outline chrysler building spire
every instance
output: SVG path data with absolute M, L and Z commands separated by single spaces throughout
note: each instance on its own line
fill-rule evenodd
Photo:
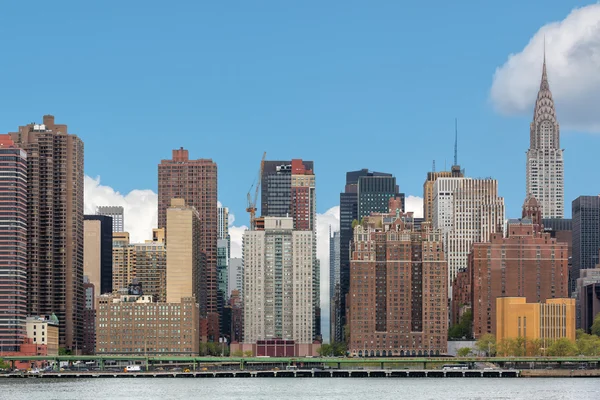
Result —
M 542 218 L 564 218 L 564 193 L 563 178 L 564 174 L 563 151 L 560 147 L 560 132 L 551 91 L 549 85 L 547 73 L 545 49 L 544 43 L 544 55 L 540 87 L 535 104 L 533 120 L 530 126 L 530 147 L 527 152 L 526 195 L 533 195 L 542 207 Z

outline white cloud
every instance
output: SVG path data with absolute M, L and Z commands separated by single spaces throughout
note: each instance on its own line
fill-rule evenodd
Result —
M 423 198 L 416 196 L 410 195 L 405 198 L 405 210 L 408 212 L 412 211 L 414 214 L 413 216 L 416 218 L 423 218 Z
M 152 237 L 152 229 L 157 226 L 157 217 L 158 197 L 156 193 L 151 190 L 132 190 L 128 194 L 124 195 L 110 187 L 100 184 L 100 177 L 92 178 L 85 175 L 84 184 L 84 209 L 85 214 L 96 214 L 96 206 L 123 206 L 124 210 L 124 216 L 125 230 L 130 233 L 130 238 L 133 243 L 138 243 L 143 241 Z
M 547 67 L 549 81 L 555 102 L 559 121 L 565 128 L 600 133 L 600 114 L 597 110 L 600 99 L 600 17 L 600 3 L 573 10 L 564 20 L 546 24 L 539 29 L 522 51 L 516 54 L 510 54 L 505 64 L 497 69 L 494 75 L 490 98 L 496 110 L 504 114 L 513 114 L 532 113 L 541 77 L 544 42 L 545 36 Z

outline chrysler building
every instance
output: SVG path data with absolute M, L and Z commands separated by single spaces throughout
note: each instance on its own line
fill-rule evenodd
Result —
M 527 153 L 526 180 L 526 195 L 533 195 L 541 205 L 543 218 L 564 218 L 564 174 L 563 151 L 560 147 L 560 134 L 554 104 L 548 82 L 545 55 L 544 56 L 542 78 L 535 106 L 533 121 L 530 126 L 530 147 Z

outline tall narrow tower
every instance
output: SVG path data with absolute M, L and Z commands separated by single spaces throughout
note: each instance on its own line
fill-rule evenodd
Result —
M 540 87 L 535 105 L 533 121 L 530 126 L 530 147 L 527 153 L 526 178 L 526 195 L 533 195 L 538 201 L 542 208 L 542 218 L 564 218 L 564 174 L 563 151 L 560 147 L 560 134 L 553 100 L 548 81 L 545 56 Z

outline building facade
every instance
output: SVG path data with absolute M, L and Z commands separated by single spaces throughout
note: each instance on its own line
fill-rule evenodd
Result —
M 549 234 L 540 232 L 530 220 L 509 220 L 507 227 L 507 238 L 500 233 L 491 234 L 490 242 L 474 243 L 469 258 L 469 270 L 472 287 L 473 332 L 476 339 L 487 333 L 495 334 L 497 330 L 496 323 L 496 299 L 503 297 L 524 297 L 528 303 L 544 302 L 550 299 L 568 297 L 568 245 L 552 239 Z
M 237 290 L 241 299 L 243 299 L 244 274 L 243 269 L 243 262 L 242 258 L 229 258 L 228 285 L 228 296 L 235 290 Z
M 358 182 L 360 177 L 392 177 L 392 174 L 377 172 L 372 172 L 367 169 L 363 169 L 346 173 L 346 182 L 344 192 L 340 193 L 340 273 L 339 318 L 339 326 L 337 326 L 331 331 L 336 333 L 335 341 L 340 342 L 344 341 L 343 333 L 344 327 L 347 323 L 346 315 L 347 307 L 346 299 L 350 286 L 350 256 L 351 242 L 353 238 L 353 221 L 359 221 L 358 204 Z M 387 198 L 384 203 L 387 204 Z
M 280 339 L 293 340 L 299 343 L 312 343 L 313 339 L 314 310 L 313 303 L 313 246 L 314 236 L 313 231 L 293 230 L 293 217 L 264 217 L 264 230 L 245 231 L 243 239 L 244 280 L 244 343 L 255 343 L 259 340 Z
M 112 217 L 101 215 L 84 215 L 84 273 L 94 285 L 99 294 L 112 292 L 112 244 L 113 240 L 112 236 L 113 228 L 113 224 Z
M 600 266 L 595 266 L 597 268 L 582 270 L 580 276 L 576 282 L 576 289 L 572 295 L 576 300 L 576 327 L 590 333 L 592 325 L 596 316 L 600 313 Z
M 349 351 L 351 355 L 361 357 L 400 356 L 427 356 L 445 354 L 447 350 L 448 313 L 447 308 L 447 264 L 444 256 L 441 232 L 430 229 L 429 224 L 424 224 L 421 231 L 413 230 L 412 213 L 403 214 L 398 209 L 396 213 L 373 215 L 355 227 L 351 267 L 349 302 Z
M 167 224 L 166 228 L 167 236 L 167 303 L 178 303 L 182 297 L 189 298 L 194 297 L 207 289 L 200 270 L 200 260 L 198 243 L 200 234 L 200 223 L 199 214 L 193 206 L 186 206 L 185 200 L 173 198 L 170 206 L 167 210 Z
M 56 315 L 60 322 L 60 345 L 71 350 L 81 348 L 83 323 L 82 318 L 84 306 L 83 276 L 84 208 L 84 148 L 83 141 L 75 135 L 68 133 L 67 125 L 55 124 L 54 116 L 44 115 L 42 124 L 31 124 L 19 127 L 19 131 L 10 134 L 15 144 L 27 152 L 28 234 L 27 253 L 28 257 L 28 315 Z
M 199 310 L 195 298 L 184 298 L 176 303 L 154 303 L 151 296 L 123 295 L 102 295 L 97 298 L 97 326 L 96 354 L 133 355 L 146 355 L 151 356 L 170 355 L 193 356 L 198 355 L 199 349 L 199 338 L 198 334 L 199 320 Z
M 548 299 L 543 303 L 528 303 L 525 297 L 501 297 L 496 299 L 496 342 L 500 343 L 504 340 L 522 338 L 526 340 L 540 340 L 542 348 L 548 348 L 556 339 L 566 338 L 574 342 L 576 338 L 575 319 L 575 299 L 567 298 L 558 298 Z
M 133 249 L 133 276 L 141 286 L 144 294 L 153 296 L 154 302 L 167 302 L 167 251 L 164 239 L 164 234 L 142 243 L 130 245 Z M 162 229 L 154 231 L 165 231 Z M 129 284 L 134 282 L 130 280 Z
M 227 306 L 229 293 L 228 291 L 229 285 L 229 279 L 228 275 L 229 269 L 229 247 L 227 239 L 217 239 L 217 280 L 218 284 L 217 297 L 217 305 L 219 313 L 220 329 L 221 333 L 224 334 L 230 330 L 229 326 L 231 322 L 223 320 L 224 312 L 224 308 Z
M 9 135 L 0 135 L 0 285 L 0 352 L 17 352 L 26 335 L 27 299 L 27 223 L 28 219 L 27 196 L 27 155 L 25 151 L 15 146 Z
M 464 177 L 464 171 L 460 169 L 460 166 L 453 166 L 451 171 L 428 172 L 423 187 L 423 218 L 425 222 L 432 222 L 433 220 L 434 190 L 434 184 L 438 178 Z
M 526 177 L 526 195 L 532 194 L 541 205 L 543 218 L 564 218 L 564 174 L 563 151 L 560 147 L 560 131 L 553 100 L 548 81 L 545 58 L 544 58 L 541 81 L 534 110 L 533 120 L 530 126 L 530 146 L 527 152 Z
M 600 263 L 599 257 L 600 241 L 600 196 L 580 196 L 572 202 L 572 268 L 571 279 L 575 283 L 580 276 L 580 270 L 593 268 Z
M 46 345 L 46 355 L 53 356 L 59 356 L 59 323 L 58 318 L 54 315 L 47 318 L 43 317 L 35 316 L 27 318 L 26 323 L 27 337 L 32 339 L 34 345 Z
M 186 204 L 195 208 L 200 216 L 199 246 L 201 265 L 200 269 L 202 286 L 197 299 L 199 303 L 201 318 L 206 321 L 205 325 L 207 330 L 203 335 L 212 340 L 219 337 L 218 326 L 219 328 L 217 304 L 217 233 L 218 229 L 217 218 L 217 165 L 210 159 L 189 160 L 188 150 L 181 148 L 172 152 L 172 160 L 162 160 L 158 167 L 158 228 L 166 227 L 167 220 L 166 216 L 167 210 L 173 198 L 179 198 L 184 199 Z M 169 234 L 167 229 L 167 244 Z
M 135 256 L 135 249 L 130 244 L 129 233 L 125 232 L 115 232 L 113 235 L 113 257 L 112 286 L 114 291 L 127 288 L 130 283 L 132 283 L 135 276 L 135 267 L 136 263 Z
M 330 226 L 329 239 L 329 269 L 330 273 L 329 280 L 330 317 L 330 343 L 337 341 L 343 337 L 343 327 L 341 323 L 340 300 L 340 231 L 331 232 L 331 228 Z
M 96 333 L 95 329 L 96 325 L 95 294 L 96 295 L 94 284 L 90 282 L 87 276 L 84 276 L 85 305 L 83 317 L 83 338 L 82 353 L 85 355 L 92 355 L 95 353 Z
M 125 232 L 124 217 L 124 208 L 121 206 L 99 206 L 96 210 L 96 215 L 101 216 L 106 216 L 112 218 L 112 232 Z
M 491 235 L 496 232 L 502 232 L 505 215 L 504 199 L 498 196 L 497 181 L 492 179 L 442 178 L 438 178 L 433 187 L 444 188 L 444 182 L 458 182 L 452 189 L 451 200 L 452 208 L 445 211 L 451 213 L 449 218 L 447 213 L 443 218 L 436 219 L 436 213 L 443 209 L 439 195 L 434 200 L 434 221 L 441 221 L 451 219 L 451 226 L 434 222 L 434 228 L 441 229 L 444 233 L 444 247 L 448 261 L 448 284 L 450 288 L 459 270 L 467 268 L 468 262 L 468 256 L 474 243 L 488 241 Z

